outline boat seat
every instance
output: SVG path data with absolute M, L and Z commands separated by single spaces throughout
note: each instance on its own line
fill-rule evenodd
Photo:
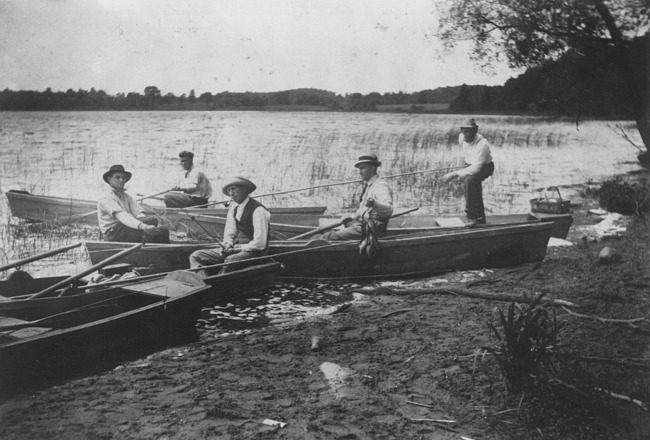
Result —
M 459 217 L 447 217 L 443 218 L 436 218 L 435 220 L 437 224 L 441 227 L 465 227 L 466 225 L 465 221 L 464 221 Z
M 207 284 L 196 274 L 189 271 L 179 270 L 171 273 L 165 277 L 131 285 L 125 286 L 125 288 L 142 294 L 162 298 L 171 298 L 179 296 L 203 286 Z
M 4 332 L 0 332 L 0 341 L 5 342 L 9 342 L 23 339 L 51 331 L 51 328 L 43 327 L 38 327 L 28 327 L 11 331 Z M 27 321 L 11 317 L 0 317 L 0 328 L 4 326 L 20 324 L 25 324 L 30 321 Z

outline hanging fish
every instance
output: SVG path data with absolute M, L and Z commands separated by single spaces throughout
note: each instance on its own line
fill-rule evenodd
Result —
M 373 259 L 377 257 L 379 250 L 379 245 L 378 241 L 376 237 L 376 225 L 375 221 L 370 218 L 366 218 L 364 216 L 361 227 L 362 231 L 362 239 L 359 245 L 359 250 L 360 254 L 365 255 L 368 259 Z

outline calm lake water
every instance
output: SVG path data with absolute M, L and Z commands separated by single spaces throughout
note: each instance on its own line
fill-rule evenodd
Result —
M 375 152 L 383 163 L 380 172 L 385 176 L 415 172 L 422 173 L 391 179 L 397 211 L 420 206 L 420 213 L 462 213 L 464 202 L 459 186 L 444 185 L 438 180 L 447 169 L 461 164 L 457 145 L 458 129 L 463 115 L 421 115 L 365 113 L 265 112 L 0 112 L 0 190 L 20 189 L 39 194 L 95 200 L 108 188 L 101 176 L 112 164 L 122 164 L 134 174 L 127 187 L 131 194 L 153 194 L 171 187 L 178 168 L 178 152 L 191 149 L 195 154 L 195 163 L 206 171 L 215 189 L 213 200 L 225 199 L 219 190 L 224 180 L 233 175 L 248 176 L 258 185 L 257 195 L 359 179 L 353 164 L 360 155 Z M 530 199 L 539 195 L 537 189 L 558 185 L 564 197 L 570 199 L 581 185 L 637 170 L 636 149 L 614 132 L 616 121 L 573 121 L 542 118 L 476 115 L 482 133 L 491 142 L 496 168 L 495 174 L 483 184 L 486 209 L 493 214 L 528 212 Z M 337 286 L 322 284 L 307 288 L 281 285 L 242 303 L 206 310 L 200 324 L 205 336 L 277 322 L 352 299 Z M 83 229 L 65 237 L 33 232 L 11 216 L 4 196 L 0 200 L 0 264 L 83 239 Z M 267 206 L 327 205 L 329 213 L 336 214 L 349 210 L 358 185 L 350 184 L 261 198 Z M 73 274 L 91 265 L 81 248 L 72 252 L 31 265 L 26 269 L 34 275 Z M 639 137 L 629 121 L 622 123 L 632 136 Z
M 205 169 L 217 187 L 232 174 L 248 176 L 257 183 L 259 194 L 358 179 L 352 164 L 360 154 L 375 152 L 384 163 L 380 170 L 385 175 L 445 168 L 456 164 L 458 125 L 464 116 L 360 113 L 280 112 L 0 112 L 1 190 L 24 189 L 42 194 L 95 199 L 107 188 L 101 175 L 112 164 L 121 163 L 135 174 L 128 187 L 131 193 L 151 194 L 169 188 L 178 169 L 178 152 L 185 149 L 194 151 L 196 164 Z M 576 185 L 638 168 L 634 147 L 613 132 L 615 121 L 560 121 L 541 118 L 477 115 L 480 130 L 492 143 L 497 168 L 494 177 L 486 182 L 485 201 L 494 214 L 526 209 L 529 198 L 535 196 L 537 187 Z M 443 171 L 393 179 L 398 206 L 421 205 L 423 210 L 437 212 L 461 206 L 441 200 L 450 187 L 441 188 L 437 180 Z M 277 199 L 263 198 L 267 204 L 327 204 L 331 211 L 338 211 L 346 205 L 354 184 L 294 193 Z M 213 198 L 221 199 L 218 190 Z
M 420 206 L 420 213 L 462 213 L 463 199 L 459 186 L 443 185 L 439 180 L 445 170 L 460 163 L 457 145 L 458 127 L 463 115 L 426 115 L 357 113 L 284 112 L 0 112 L 0 190 L 21 189 L 40 194 L 96 200 L 107 188 L 101 176 L 113 164 L 121 163 L 134 174 L 127 187 L 131 194 L 152 194 L 170 188 L 178 169 L 178 152 L 191 149 L 195 154 L 195 163 L 208 173 L 215 188 L 214 200 L 224 199 L 219 189 L 223 181 L 233 175 L 248 176 L 258 185 L 257 195 L 359 179 L 353 164 L 361 154 L 375 152 L 383 163 L 380 172 L 385 176 L 420 171 L 433 171 L 391 179 L 397 210 Z M 530 198 L 539 195 L 538 188 L 558 185 L 566 199 L 578 185 L 639 169 L 635 148 L 614 132 L 615 121 L 573 121 L 542 118 L 476 115 L 481 131 L 491 142 L 496 168 L 495 175 L 484 183 L 485 206 L 492 214 L 528 211 Z M 269 206 L 325 205 L 333 215 L 349 210 L 357 185 L 348 184 L 260 199 Z M 6 225 L 11 219 L 4 196 L 0 202 L 0 225 Z M 12 258 L 11 245 L 3 234 L 0 240 L 5 258 Z M 623 126 L 638 137 L 631 123 L 623 121 Z

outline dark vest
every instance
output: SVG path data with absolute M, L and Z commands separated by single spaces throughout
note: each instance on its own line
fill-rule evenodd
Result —
M 253 214 L 257 208 L 266 209 L 263 205 L 254 199 L 250 198 L 244 209 L 243 213 L 240 220 L 235 219 L 237 231 L 237 235 L 235 241 L 236 243 L 243 244 L 250 242 L 254 237 Z M 268 247 L 268 237 L 267 235 L 267 249 Z

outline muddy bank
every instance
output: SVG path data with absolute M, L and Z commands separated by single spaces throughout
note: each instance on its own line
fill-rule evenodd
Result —
M 88 376 L 51 387 L 6 397 L 0 405 L 0 437 L 7 439 L 37 438 L 94 439 L 171 439 L 194 438 L 237 439 L 408 439 L 599 438 L 641 439 L 650 437 L 649 414 L 635 403 L 603 395 L 588 403 L 567 393 L 549 396 L 547 400 L 506 396 L 504 384 L 495 361 L 481 349 L 494 343 L 485 323 L 497 321 L 497 308 L 506 309 L 509 303 L 459 295 L 463 290 L 498 295 L 532 296 L 541 293 L 579 305 L 568 310 L 586 317 L 576 316 L 559 307 L 553 309 L 564 326 L 560 337 L 574 355 L 620 361 L 615 363 L 581 361 L 574 366 L 598 386 L 646 403 L 650 401 L 650 372 L 623 366 L 620 360 L 648 365 L 650 326 L 647 321 L 613 322 L 646 317 L 650 311 L 649 222 L 640 220 L 627 226 L 624 237 L 587 241 L 587 245 L 550 248 L 542 264 L 494 270 L 451 273 L 441 277 L 393 282 L 376 291 L 377 283 L 351 288 L 354 302 L 334 306 L 325 314 L 223 337 L 206 338 L 125 363 L 103 374 Z M 585 204 L 574 212 L 576 221 L 568 240 L 580 243 L 586 231 L 580 227 L 594 224 L 598 220 L 585 211 L 592 206 Z M 597 255 L 604 246 L 616 247 L 624 257 L 619 264 L 598 265 Z M 407 292 L 415 287 L 434 289 L 428 294 Z M 312 349 L 313 336 L 320 338 L 317 351 Z

